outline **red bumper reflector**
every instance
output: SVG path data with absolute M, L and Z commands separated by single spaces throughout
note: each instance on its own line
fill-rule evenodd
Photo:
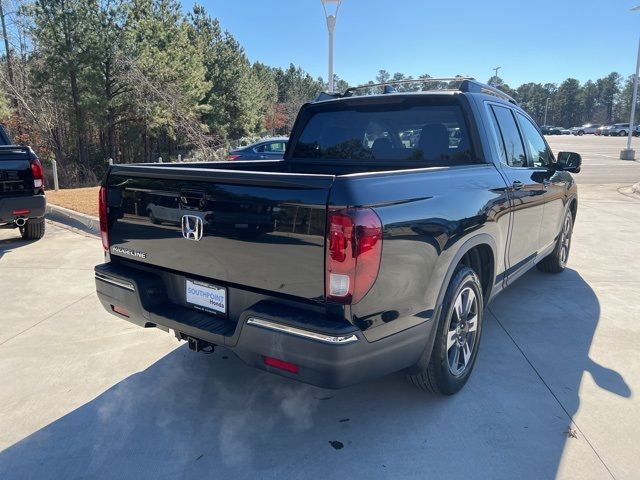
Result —
M 282 370 L 295 374 L 299 373 L 298 372 L 298 366 L 292 363 L 288 362 L 278 359 L 266 356 L 263 356 L 264 364 Z
M 32 212 L 28 209 L 20 209 L 16 210 L 13 210 L 12 214 L 15 215 L 27 215 L 31 213 Z
M 127 318 L 129 318 L 129 311 L 123 307 L 114 305 L 111 305 L 112 311 Z

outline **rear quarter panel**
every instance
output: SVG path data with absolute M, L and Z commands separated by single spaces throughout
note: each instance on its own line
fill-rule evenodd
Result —
M 377 280 L 367 295 L 357 304 L 351 306 L 351 319 L 365 334 L 371 342 L 433 318 L 449 268 L 463 246 L 476 237 L 491 245 L 494 252 L 494 274 L 504 270 L 504 248 L 507 243 L 509 217 L 506 188 L 503 180 L 493 164 L 479 164 L 459 167 L 422 169 L 410 171 L 338 177 L 332 191 L 330 208 L 340 208 L 344 206 L 360 206 L 372 208 L 380 218 L 384 229 L 382 258 Z

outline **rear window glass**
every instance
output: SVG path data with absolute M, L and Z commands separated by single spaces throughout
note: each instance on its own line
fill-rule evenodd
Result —
M 305 125 L 292 153 L 292 159 L 319 159 L 364 162 L 414 162 L 426 166 L 434 165 L 441 166 L 466 164 L 474 162 L 468 131 L 461 109 L 458 105 L 420 105 L 408 106 L 401 104 L 386 104 L 356 107 L 330 111 L 318 111 L 312 114 Z

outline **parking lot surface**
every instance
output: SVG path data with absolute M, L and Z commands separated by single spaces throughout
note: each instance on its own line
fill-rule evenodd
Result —
M 627 137 L 598 137 L 593 135 L 577 136 L 570 135 L 568 136 L 546 136 L 547 141 L 555 153 L 562 151 L 572 151 L 580 153 L 583 157 L 585 168 L 576 178 L 577 182 L 582 185 L 591 184 L 597 185 L 604 184 L 626 184 L 640 181 L 640 161 L 626 161 L 619 159 L 620 152 L 627 145 Z M 640 160 L 640 138 L 633 138 L 632 148 L 637 149 L 636 159 Z
M 478 362 L 469 383 L 458 395 L 446 398 L 431 396 L 415 389 L 398 374 L 335 392 L 304 385 L 248 368 L 223 348 L 210 355 L 192 353 L 168 334 L 155 329 L 142 329 L 104 313 L 94 293 L 93 266 L 102 261 L 100 240 L 48 222 L 45 239 L 25 244 L 12 230 L 0 230 L 0 379 L 0 479 L 44 478 L 252 478 L 499 478 L 636 479 L 640 470 L 640 356 L 638 352 L 640 326 L 640 198 L 623 188 L 640 181 L 640 164 L 616 159 L 625 139 L 549 137 L 553 149 L 578 151 L 584 156 L 584 171 L 578 175 L 580 202 L 568 269 L 558 276 L 531 271 L 488 306 Z

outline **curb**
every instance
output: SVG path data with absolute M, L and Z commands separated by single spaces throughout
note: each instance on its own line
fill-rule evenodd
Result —
M 45 215 L 47 219 L 51 220 L 96 236 L 100 236 L 99 223 L 99 219 L 96 217 L 78 212 L 62 207 L 53 204 L 47 203 Z

